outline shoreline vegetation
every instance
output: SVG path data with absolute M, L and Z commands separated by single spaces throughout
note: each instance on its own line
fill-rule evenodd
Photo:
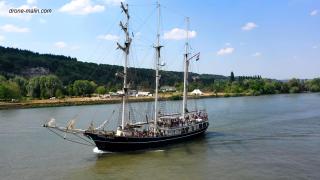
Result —
M 121 103 L 122 95 L 122 90 L 116 90 L 102 84 L 97 85 L 94 81 L 84 80 L 76 80 L 72 83 L 68 84 L 63 84 L 57 76 L 53 75 L 47 75 L 37 76 L 30 78 L 25 78 L 20 76 L 16 76 L 9 78 L 0 75 L 0 109 L 28 108 L 39 107 L 62 106 L 79 105 L 102 104 Z M 253 96 L 279 94 L 313 92 L 320 92 L 320 78 L 317 78 L 309 80 L 291 79 L 287 81 L 282 81 L 262 78 L 259 76 L 241 76 L 235 77 L 233 71 L 228 79 L 216 80 L 207 84 L 200 82 L 192 82 L 189 87 L 188 91 L 191 98 L 225 97 L 246 96 Z M 182 88 L 181 83 L 176 83 L 175 86 L 164 86 L 167 88 L 160 89 L 160 100 L 182 100 Z M 153 92 L 151 88 L 144 88 L 141 90 L 129 90 L 128 102 L 141 102 L 154 101 Z
M 68 98 L 54 99 L 46 99 L 28 100 L 24 100 L 17 102 L 10 102 L 0 101 L 0 110 L 9 109 L 23 109 L 32 108 L 53 107 L 72 106 L 89 105 L 110 104 L 114 104 L 121 103 L 122 101 L 121 97 L 112 97 L 108 98 L 94 97 L 66 97 Z M 201 95 L 188 95 L 189 100 L 190 99 L 215 98 L 241 97 L 246 96 L 258 96 L 253 94 L 245 93 L 205 93 Z M 154 97 L 146 96 L 144 97 L 129 97 L 128 100 L 130 102 L 150 102 L 154 101 Z M 161 101 L 170 101 L 181 100 L 181 95 L 169 94 L 165 94 L 158 99 Z M 305 93 L 311 93 L 309 92 L 302 92 Z M 275 94 L 268 94 L 271 95 L 277 95 Z M 268 95 L 267 93 L 263 95 Z

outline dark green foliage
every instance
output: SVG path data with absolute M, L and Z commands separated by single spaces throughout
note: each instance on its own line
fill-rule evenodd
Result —
M 27 50 L 21 50 L 13 48 L 5 48 L 0 46 L 0 73 L 8 77 L 12 77 L 17 75 L 29 78 L 35 76 L 53 74 L 59 78 L 63 84 L 67 86 L 77 80 L 81 79 L 95 82 L 100 85 L 103 85 L 110 89 L 119 89 L 123 81 L 122 78 L 116 77 L 115 74 L 123 71 L 123 67 L 114 65 L 99 64 L 77 61 L 77 59 L 69 57 L 56 55 L 35 53 Z M 155 71 L 150 69 L 138 68 L 129 68 L 128 73 L 129 81 L 132 89 L 154 89 L 155 84 L 154 81 Z M 163 71 L 161 74 L 160 84 L 165 85 L 174 86 L 177 82 L 181 82 L 183 79 L 183 72 Z M 205 85 L 211 84 L 216 79 L 225 79 L 224 76 L 204 74 L 202 75 L 191 73 L 189 77 L 198 76 L 200 81 Z M 67 92 L 71 94 L 73 93 Z
M 224 92 L 226 85 L 228 82 L 226 81 L 216 81 L 212 86 L 212 91 L 215 93 Z
M 13 78 L 12 81 L 16 83 L 19 87 L 21 95 L 21 96 L 25 96 L 27 95 L 27 91 L 26 87 L 28 82 L 25 78 L 17 76 Z
M 96 93 L 99 94 L 105 94 L 106 92 L 106 88 L 104 86 L 100 86 L 96 88 Z
M 6 80 L 6 78 L 4 76 L 0 75 L 0 83 L 3 82 L 7 81 Z
M 233 72 L 231 72 L 230 78 L 230 82 L 234 82 L 235 81 L 235 77 Z
M 2 76 L 0 76 L 0 100 L 6 100 L 19 99 L 21 98 L 21 94 L 19 86 L 17 83 L 9 80 L 7 80 Z
M 63 98 L 64 96 L 64 95 L 61 89 L 57 89 L 55 92 L 55 97 L 59 98 Z
M 303 91 L 304 87 L 304 84 L 298 79 L 294 78 L 288 81 L 289 91 L 291 93 L 299 93 Z
M 62 88 L 62 84 L 58 77 L 53 75 L 49 75 L 47 76 L 38 76 L 30 79 L 27 85 L 27 88 L 28 96 L 35 98 L 47 98 L 54 97 L 56 93 L 56 91 Z
M 316 78 L 312 80 L 308 80 L 306 83 L 306 89 L 312 92 L 320 92 L 320 78 Z
M 257 76 L 258 77 L 252 78 L 245 77 L 241 78 L 237 81 L 232 82 L 224 80 L 217 81 L 213 84 L 212 88 L 215 93 L 221 92 L 237 94 L 242 93 L 246 93 L 250 95 L 275 94 L 282 93 L 299 93 L 305 91 L 320 92 L 320 78 L 318 78 L 304 82 L 304 81 L 297 79 L 292 79 L 287 82 L 284 82 L 275 80 L 265 79 L 261 79 L 261 77 Z
M 171 100 L 182 100 L 182 96 L 180 95 L 174 95 L 168 98 Z
M 77 96 L 88 96 L 94 92 L 97 86 L 93 81 L 83 80 L 76 80 L 73 84 L 73 93 Z

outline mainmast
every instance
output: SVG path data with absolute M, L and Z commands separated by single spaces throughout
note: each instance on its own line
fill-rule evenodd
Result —
M 187 101 L 188 83 L 188 77 L 189 61 L 189 57 L 188 59 L 189 53 L 189 17 L 186 17 L 186 39 L 185 46 L 184 63 L 184 80 L 183 97 L 183 105 L 182 114 L 183 119 L 185 118 L 185 114 L 187 111 Z
M 117 49 L 121 49 L 124 53 L 125 57 L 124 67 L 123 76 L 123 87 L 122 106 L 122 117 L 121 126 L 123 130 L 125 126 L 126 110 L 126 101 L 128 93 L 127 78 L 127 74 L 128 58 L 130 46 L 132 39 L 131 39 L 128 31 L 129 23 L 129 19 L 130 17 L 128 11 L 128 4 L 124 5 L 122 1 L 121 3 L 121 8 L 123 13 L 124 12 L 126 16 L 126 21 L 124 25 L 121 20 L 120 22 L 120 26 L 123 31 L 124 31 L 126 38 L 123 46 L 118 43 L 117 44 Z
M 159 75 L 160 57 L 160 51 L 163 46 L 160 45 L 160 10 L 160 5 L 159 0 L 157 1 L 158 15 L 158 20 L 157 35 L 157 39 L 156 46 L 154 46 L 154 47 L 156 51 L 155 65 L 157 66 L 155 67 L 156 73 L 156 77 L 155 94 L 155 105 L 154 110 L 155 108 L 154 117 L 154 132 L 156 133 L 157 126 L 158 112 L 159 114 L 158 107 L 158 97 L 159 81 L 160 75 Z

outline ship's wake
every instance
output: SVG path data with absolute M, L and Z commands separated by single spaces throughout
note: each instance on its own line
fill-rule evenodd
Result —
M 99 150 L 96 146 L 93 150 L 94 153 L 99 154 L 108 154 L 113 152 Z

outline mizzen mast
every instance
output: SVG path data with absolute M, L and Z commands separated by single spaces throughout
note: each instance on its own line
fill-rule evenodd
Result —
M 156 73 L 156 77 L 155 94 L 155 103 L 154 110 L 155 108 L 154 117 L 154 133 L 156 133 L 157 125 L 157 121 L 159 112 L 158 107 L 158 97 L 159 81 L 160 77 L 159 73 L 160 59 L 160 51 L 163 46 L 160 45 L 160 13 L 161 13 L 160 9 L 160 5 L 159 1 L 157 1 L 158 17 L 157 37 L 156 47 L 155 45 L 154 47 L 156 51 L 155 65 L 157 66 L 155 67 Z
M 124 5 L 122 1 L 121 3 L 121 8 L 123 13 L 124 12 L 126 16 L 126 21 L 124 25 L 121 20 L 120 22 L 120 26 L 121 28 L 124 32 L 126 37 L 125 39 L 124 46 L 123 46 L 118 43 L 117 44 L 117 49 L 121 49 L 124 53 L 125 57 L 124 65 L 123 78 L 123 87 L 122 106 L 122 116 L 121 127 L 123 130 L 125 126 L 126 112 L 126 102 L 128 94 L 127 75 L 128 58 L 129 52 L 130 47 L 132 39 L 131 38 L 128 31 L 130 15 L 129 17 L 128 6 L 128 4 Z
M 187 109 L 187 101 L 188 83 L 188 77 L 189 61 L 189 57 L 188 59 L 189 53 L 189 17 L 186 17 L 186 39 L 185 46 L 184 63 L 184 77 L 183 100 L 183 104 L 182 115 L 183 119 L 185 118 L 185 114 L 188 110 Z

